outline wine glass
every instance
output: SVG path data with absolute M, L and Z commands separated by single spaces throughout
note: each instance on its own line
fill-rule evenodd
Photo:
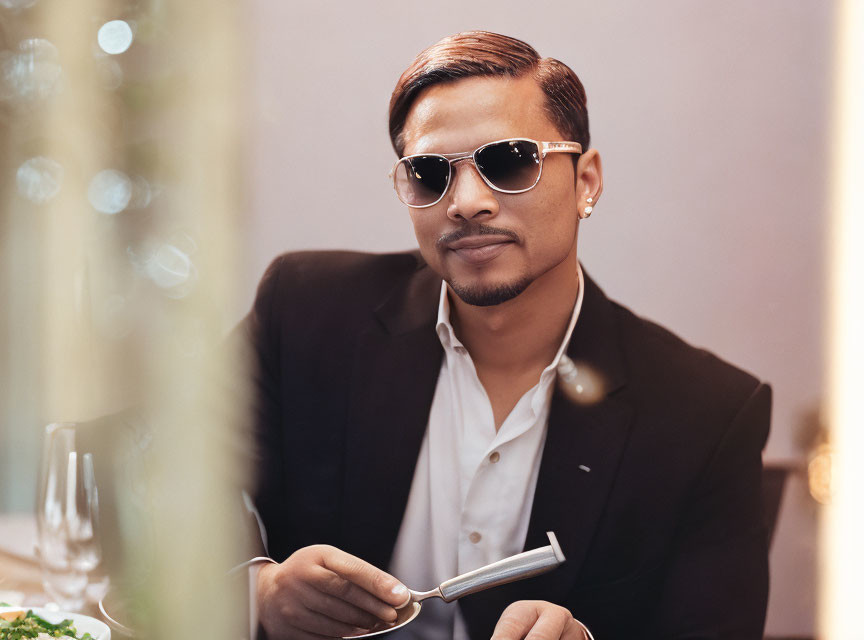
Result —
M 102 558 L 98 518 L 98 496 L 92 454 L 77 451 L 75 443 L 76 423 L 54 423 L 46 426 L 38 499 L 37 522 L 39 551 L 44 587 L 49 596 L 64 610 L 79 611 L 85 603 L 92 572 L 99 566 Z

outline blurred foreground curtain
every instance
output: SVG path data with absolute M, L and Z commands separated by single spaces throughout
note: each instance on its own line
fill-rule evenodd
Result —
M 222 345 L 226 312 L 234 294 L 241 241 L 242 107 L 247 88 L 240 5 L 226 0 L 0 0 L 0 175 L 2 206 L 0 221 L 0 511 L 27 511 L 33 508 L 41 432 L 46 422 L 99 420 L 111 427 L 111 415 L 131 407 L 142 416 L 128 437 L 99 439 L 124 443 L 100 454 L 109 461 L 97 483 L 112 485 L 120 528 L 111 534 L 123 560 L 114 588 L 122 586 L 138 605 L 136 622 L 149 638 L 240 637 L 242 627 L 222 577 L 240 547 L 234 516 L 237 488 L 245 472 L 234 453 L 244 447 L 243 357 Z

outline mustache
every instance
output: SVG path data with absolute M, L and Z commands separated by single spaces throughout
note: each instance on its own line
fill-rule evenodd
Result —
M 514 231 L 507 229 L 495 227 L 484 224 L 467 224 L 455 231 L 441 235 L 436 242 L 437 248 L 445 248 L 449 244 L 467 237 L 489 235 L 504 236 L 518 243 L 520 242 L 520 238 Z

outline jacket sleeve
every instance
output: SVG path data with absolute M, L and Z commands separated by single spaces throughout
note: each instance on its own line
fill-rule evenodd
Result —
M 279 493 L 284 484 L 282 476 L 282 463 L 279 457 L 282 450 L 280 430 L 281 412 L 279 397 L 280 381 L 279 355 L 280 351 L 280 335 L 276 310 L 282 257 L 279 257 L 268 267 L 259 286 L 253 308 L 240 327 L 246 344 L 252 381 L 250 392 L 252 432 L 250 438 L 249 470 L 252 480 L 249 491 L 263 521 L 260 553 L 268 554 L 266 532 L 279 512 L 280 497 Z
M 679 528 L 651 638 L 757 640 L 762 638 L 768 595 L 768 554 L 761 493 L 762 451 L 768 435 L 771 405 L 771 388 L 764 384 L 759 384 L 737 413 L 718 446 L 711 461 L 694 487 L 688 509 Z

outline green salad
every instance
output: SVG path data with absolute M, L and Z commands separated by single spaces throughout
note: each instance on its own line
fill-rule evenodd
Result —
M 25 616 L 10 620 L 0 619 L 0 640 L 19 640 L 33 638 L 73 638 L 77 640 L 95 640 L 88 632 L 78 636 L 72 620 L 67 619 L 55 624 L 50 622 L 35 614 L 32 610 L 28 610 Z

